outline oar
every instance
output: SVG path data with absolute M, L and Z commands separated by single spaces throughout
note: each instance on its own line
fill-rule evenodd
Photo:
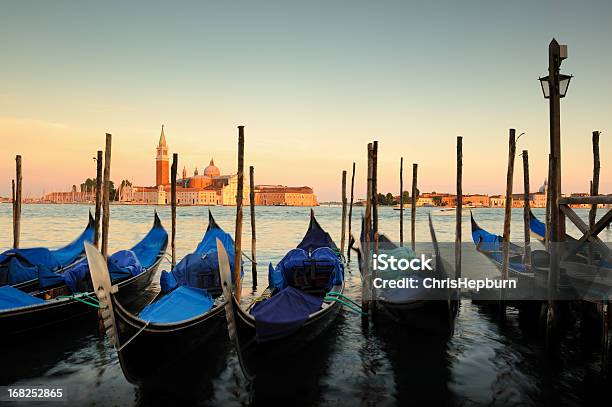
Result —
M 250 374 L 244 362 L 237 333 L 237 329 L 234 310 L 232 287 L 231 272 L 228 255 L 221 241 L 217 238 L 216 240 L 219 265 L 221 279 L 221 283 L 225 300 L 225 313 L 227 321 L 229 337 L 235 348 L 238 356 L 240 366 L 243 374 L 248 381 L 252 381 L 255 377 Z M 240 265 L 236 265 L 236 267 L 240 267 Z
M 119 287 L 112 285 L 107 266 L 107 262 L 104 257 L 95 246 L 85 241 L 84 244 L 95 295 L 97 296 L 100 307 L 100 316 L 102 319 L 106 333 L 110 342 L 116 349 L 120 348 L 118 333 L 114 316 L 113 308 L 111 299 L 111 295 L 117 292 Z

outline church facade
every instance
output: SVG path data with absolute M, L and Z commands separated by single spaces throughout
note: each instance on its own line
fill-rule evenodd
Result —
M 209 165 L 200 173 L 196 167 L 192 176 L 188 176 L 186 166 L 182 171 L 182 177 L 177 180 L 177 204 L 185 206 L 192 205 L 212 206 L 219 205 L 231 206 L 236 205 L 236 197 L 238 189 L 238 178 L 236 174 L 222 175 L 219 169 L 211 158 Z M 167 141 L 166 140 L 164 126 L 162 126 L 160 138 L 156 150 L 156 185 L 148 187 L 133 187 L 129 199 L 131 203 L 156 204 L 160 205 L 169 204 L 171 199 L 170 166 Z M 255 205 L 293 206 L 317 206 L 318 202 L 311 187 L 290 187 L 278 185 L 258 185 L 255 189 Z M 245 183 L 243 193 L 243 204 L 250 205 L 250 189 L 247 181 Z

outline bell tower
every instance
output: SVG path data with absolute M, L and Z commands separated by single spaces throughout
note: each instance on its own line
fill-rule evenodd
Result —
M 169 163 L 168 148 L 166 142 L 164 131 L 164 125 L 162 125 L 161 133 L 158 145 L 156 151 L 157 151 L 156 160 L 156 186 L 165 185 L 169 185 Z

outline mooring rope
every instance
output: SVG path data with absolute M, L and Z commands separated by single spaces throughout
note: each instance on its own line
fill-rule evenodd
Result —
M 124 343 L 117 349 L 117 352 L 120 352 L 122 350 L 129 344 L 141 333 L 149 326 L 150 322 L 151 321 L 147 321 L 135 334 Z
M 98 309 L 100 308 L 99 302 L 97 298 L 93 298 L 87 293 L 74 293 L 76 294 L 66 296 L 66 295 L 56 297 L 59 299 L 73 299 L 77 301 L 95 308 Z M 80 297 L 85 297 L 88 301 L 85 300 Z
M 331 301 L 339 303 L 347 308 L 352 311 L 361 315 L 368 315 L 368 313 L 362 311 L 362 307 L 356 302 L 347 296 L 343 294 L 338 292 L 332 291 L 327 294 L 324 298 L 325 301 Z

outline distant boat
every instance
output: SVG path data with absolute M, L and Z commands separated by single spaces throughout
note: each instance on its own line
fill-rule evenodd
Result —
M 456 214 L 456 207 L 447 207 L 442 209 L 432 212 L 432 215 L 446 215 L 450 216 Z M 463 206 L 462 209 L 462 215 L 466 215 L 467 216 L 469 214 L 470 210 L 474 208 L 474 206 L 467 205 L 469 206 Z
M 404 209 L 410 209 L 412 207 L 410 203 L 404 203 L 403 206 Z M 395 210 L 401 210 L 400 204 L 395 204 L 393 208 Z

